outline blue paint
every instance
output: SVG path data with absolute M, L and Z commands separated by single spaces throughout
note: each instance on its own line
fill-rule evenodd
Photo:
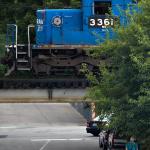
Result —
M 94 2 L 111 2 L 113 16 L 116 16 L 120 18 L 120 25 L 124 25 L 126 21 L 125 17 L 121 10 L 125 10 L 127 9 L 129 4 L 132 4 L 132 0 L 82 0 L 82 4 L 81 9 L 52 9 L 38 10 L 37 12 L 37 16 L 36 37 L 36 44 L 39 45 L 95 45 L 100 43 L 98 42 L 102 42 L 106 39 L 106 35 L 108 31 L 112 36 L 112 30 L 110 29 L 102 29 L 101 27 L 97 28 L 93 28 L 89 27 L 88 23 L 89 17 L 95 15 L 94 12 Z M 56 17 L 61 19 L 61 24 L 58 26 L 54 25 L 53 21 L 54 21 L 55 16 Z

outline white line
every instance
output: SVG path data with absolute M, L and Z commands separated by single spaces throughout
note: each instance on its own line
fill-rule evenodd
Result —
M 49 141 L 49 142 L 52 141 L 79 141 L 84 140 L 80 138 L 78 139 L 31 139 L 31 141 L 36 142 Z
M 67 140 L 74 141 L 82 141 L 84 139 L 69 139 Z
M 39 142 L 42 141 L 40 142 L 45 141 L 50 141 L 50 139 L 31 139 L 31 141 L 35 142 Z
M 18 127 L 15 126 L 7 126 L 3 127 L 0 127 L 0 129 L 13 129 Z
M 48 140 L 40 149 L 40 150 L 44 150 L 44 149 L 48 144 L 50 141 Z

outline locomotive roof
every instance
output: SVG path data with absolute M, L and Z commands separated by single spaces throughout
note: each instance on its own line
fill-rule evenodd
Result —
M 81 9 L 44 9 L 40 10 L 40 9 L 36 11 L 40 12 L 41 10 L 41 12 L 45 11 L 49 12 L 47 11 L 53 12 L 57 12 L 55 11 L 59 12 L 63 12 L 61 11 L 68 12 L 66 11 L 73 12 L 81 12 Z

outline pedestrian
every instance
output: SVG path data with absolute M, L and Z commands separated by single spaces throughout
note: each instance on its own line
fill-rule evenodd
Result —
M 135 141 L 135 139 L 132 135 L 132 137 L 130 137 L 130 141 L 126 144 L 126 150 L 138 150 L 138 145 Z

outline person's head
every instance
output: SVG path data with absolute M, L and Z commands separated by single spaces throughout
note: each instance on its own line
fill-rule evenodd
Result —
M 131 142 L 134 142 L 135 141 L 135 137 L 133 136 L 131 136 L 130 139 Z

